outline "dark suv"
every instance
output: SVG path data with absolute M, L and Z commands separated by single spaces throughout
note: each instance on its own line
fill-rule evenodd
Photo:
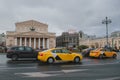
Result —
M 11 58 L 13 60 L 18 60 L 18 58 L 36 58 L 37 60 L 37 57 L 38 51 L 35 51 L 33 48 L 25 46 L 16 46 L 9 48 L 7 52 L 7 56 L 6 54 L 7 58 Z

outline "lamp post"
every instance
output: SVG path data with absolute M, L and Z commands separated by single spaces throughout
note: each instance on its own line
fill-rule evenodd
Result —
M 109 20 L 107 16 L 102 22 L 102 24 L 106 24 L 106 37 L 107 47 L 109 45 L 108 40 L 108 24 L 112 22 L 110 19 Z

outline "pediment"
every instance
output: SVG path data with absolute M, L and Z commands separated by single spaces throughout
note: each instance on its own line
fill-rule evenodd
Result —
M 47 24 L 39 22 L 35 20 L 27 20 L 29 21 L 17 22 L 16 25 L 18 24 L 29 25 L 34 25 L 32 26 L 36 25 L 47 26 L 49 26 Z

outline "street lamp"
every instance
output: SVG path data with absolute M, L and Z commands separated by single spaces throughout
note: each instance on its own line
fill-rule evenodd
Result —
M 102 22 L 102 24 L 106 24 L 106 37 L 107 47 L 109 45 L 108 40 L 108 24 L 112 22 L 110 19 L 109 20 L 107 16 Z

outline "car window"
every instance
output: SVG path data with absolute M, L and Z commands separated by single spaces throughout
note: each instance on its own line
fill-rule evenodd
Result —
M 61 53 L 61 49 L 54 49 L 56 50 L 52 50 L 52 53 Z
M 56 53 L 56 50 L 52 50 L 52 53 Z
M 14 47 L 10 48 L 10 50 L 16 50 L 17 48 L 18 47 Z
M 24 47 L 18 47 L 17 50 L 22 51 L 24 51 Z
M 62 49 L 62 53 L 69 53 L 71 51 L 64 49 Z
M 25 47 L 25 51 L 32 51 L 33 49 L 29 47 Z

